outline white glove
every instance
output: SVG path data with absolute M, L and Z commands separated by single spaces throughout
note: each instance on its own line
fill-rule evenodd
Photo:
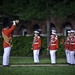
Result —
M 16 25 L 16 21 L 13 21 L 13 25 Z
M 19 20 L 15 20 L 15 21 L 18 25 L 19 21 Z

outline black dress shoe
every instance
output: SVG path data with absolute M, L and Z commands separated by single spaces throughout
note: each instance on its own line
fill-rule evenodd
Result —
M 3 65 L 3 67 L 9 67 L 11 65 Z
M 51 65 L 55 65 L 57 63 L 51 63 Z
M 71 64 L 73 67 L 75 64 Z
M 71 65 L 70 62 L 69 65 Z
M 68 64 L 74 66 L 75 64 Z

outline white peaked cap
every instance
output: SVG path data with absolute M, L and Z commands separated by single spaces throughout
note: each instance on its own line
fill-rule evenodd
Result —
M 56 35 L 56 33 L 54 32 L 52 32 L 52 35 Z
M 75 31 L 74 30 L 72 30 L 69 32 L 74 33 Z
M 71 33 L 71 31 L 68 31 L 68 33 Z
M 56 30 L 52 30 L 52 32 L 56 32 Z
M 39 34 L 39 32 L 38 31 L 34 31 L 35 34 Z

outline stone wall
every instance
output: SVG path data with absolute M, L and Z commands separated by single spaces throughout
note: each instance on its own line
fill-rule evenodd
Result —
M 21 35 L 23 31 L 24 29 L 27 30 L 27 32 L 26 30 L 27 34 L 33 34 L 35 30 L 41 31 L 39 32 L 42 34 L 46 34 L 47 32 L 46 20 L 42 21 L 41 20 L 37 20 L 33 19 L 33 20 L 25 22 L 23 22 L 21 21 L 19 25 L 18 24 L 18 28 L 17 26 L 14 32 L 14 34 Z M 52 17 L 50 23 L 50 30 L 55 29 L 56 30 L 58 35 L 62 35 L 60 34 L 65 35 L 66 35 L 68 30 L 74 29 L 75 31 L 75 20 L 69 20 L 71 19 L 64 20 L 60 20 L 55 17 Z M 21 34 L 19 33 L 21 32 Z M 20 31 L 20 30 L 21 30 L 21 31 Z

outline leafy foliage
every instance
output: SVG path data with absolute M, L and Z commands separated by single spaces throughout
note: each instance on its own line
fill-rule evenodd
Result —
M 24 19 L 28 19 L 28 20 L 33 18 L 40 19 L 47 19 L 47 16 L 48 18 L 50 13 L 50 16 L 53 15 L 57 16 L 59 18 L 65 18 L 70 15 L 75 13 L 74 9 L 75 11 L 75 0 L 33 0 L 35 1 L 29 0 L 3 0 L 3 3 L 2 10 L 7 13 L 17 15 L 21 18 Z M 48 4 L 48 8 L 47 10 L 47 6 Z M 50 12 L 47 12 L 48 11 Z
M 11 56 L 32 56 L 32 52 L 33 53 L 31 49 L 33 39 L 32 35 L 31 37 L 14 37 L 13 40 L 13 46 L 11 52 Z M 42 47 L 40 51 L 40 55 L 42 56 L 46 56 L 47 50 L 47 41 L 46 43 L 47 39 L 46 37 L 41 37 L 42 41 Z M 60 38 L 59 36 L 59 47 L 57 53 L 57 57 L 64 57 L 65 55 L 64 50 L 64 46 L 65 45 L 61 44 L 60 43 L 62 39 L 63 38 L 65 38 L 61 36 Z M 0 38 L 0 56 L 2 56 L 3 52 L 2 44 L 3 40 L 4 39 Z
M 75 13 L 74 9 L 75 11 L 75 0 L 73 3 L 72 1 L 69 5 L 65 5 L 62 1 L 61 3 L 57 3 L 54 7 L 52 11 L 52 13 L 58 17 L 65 18 L 70 15 Z

